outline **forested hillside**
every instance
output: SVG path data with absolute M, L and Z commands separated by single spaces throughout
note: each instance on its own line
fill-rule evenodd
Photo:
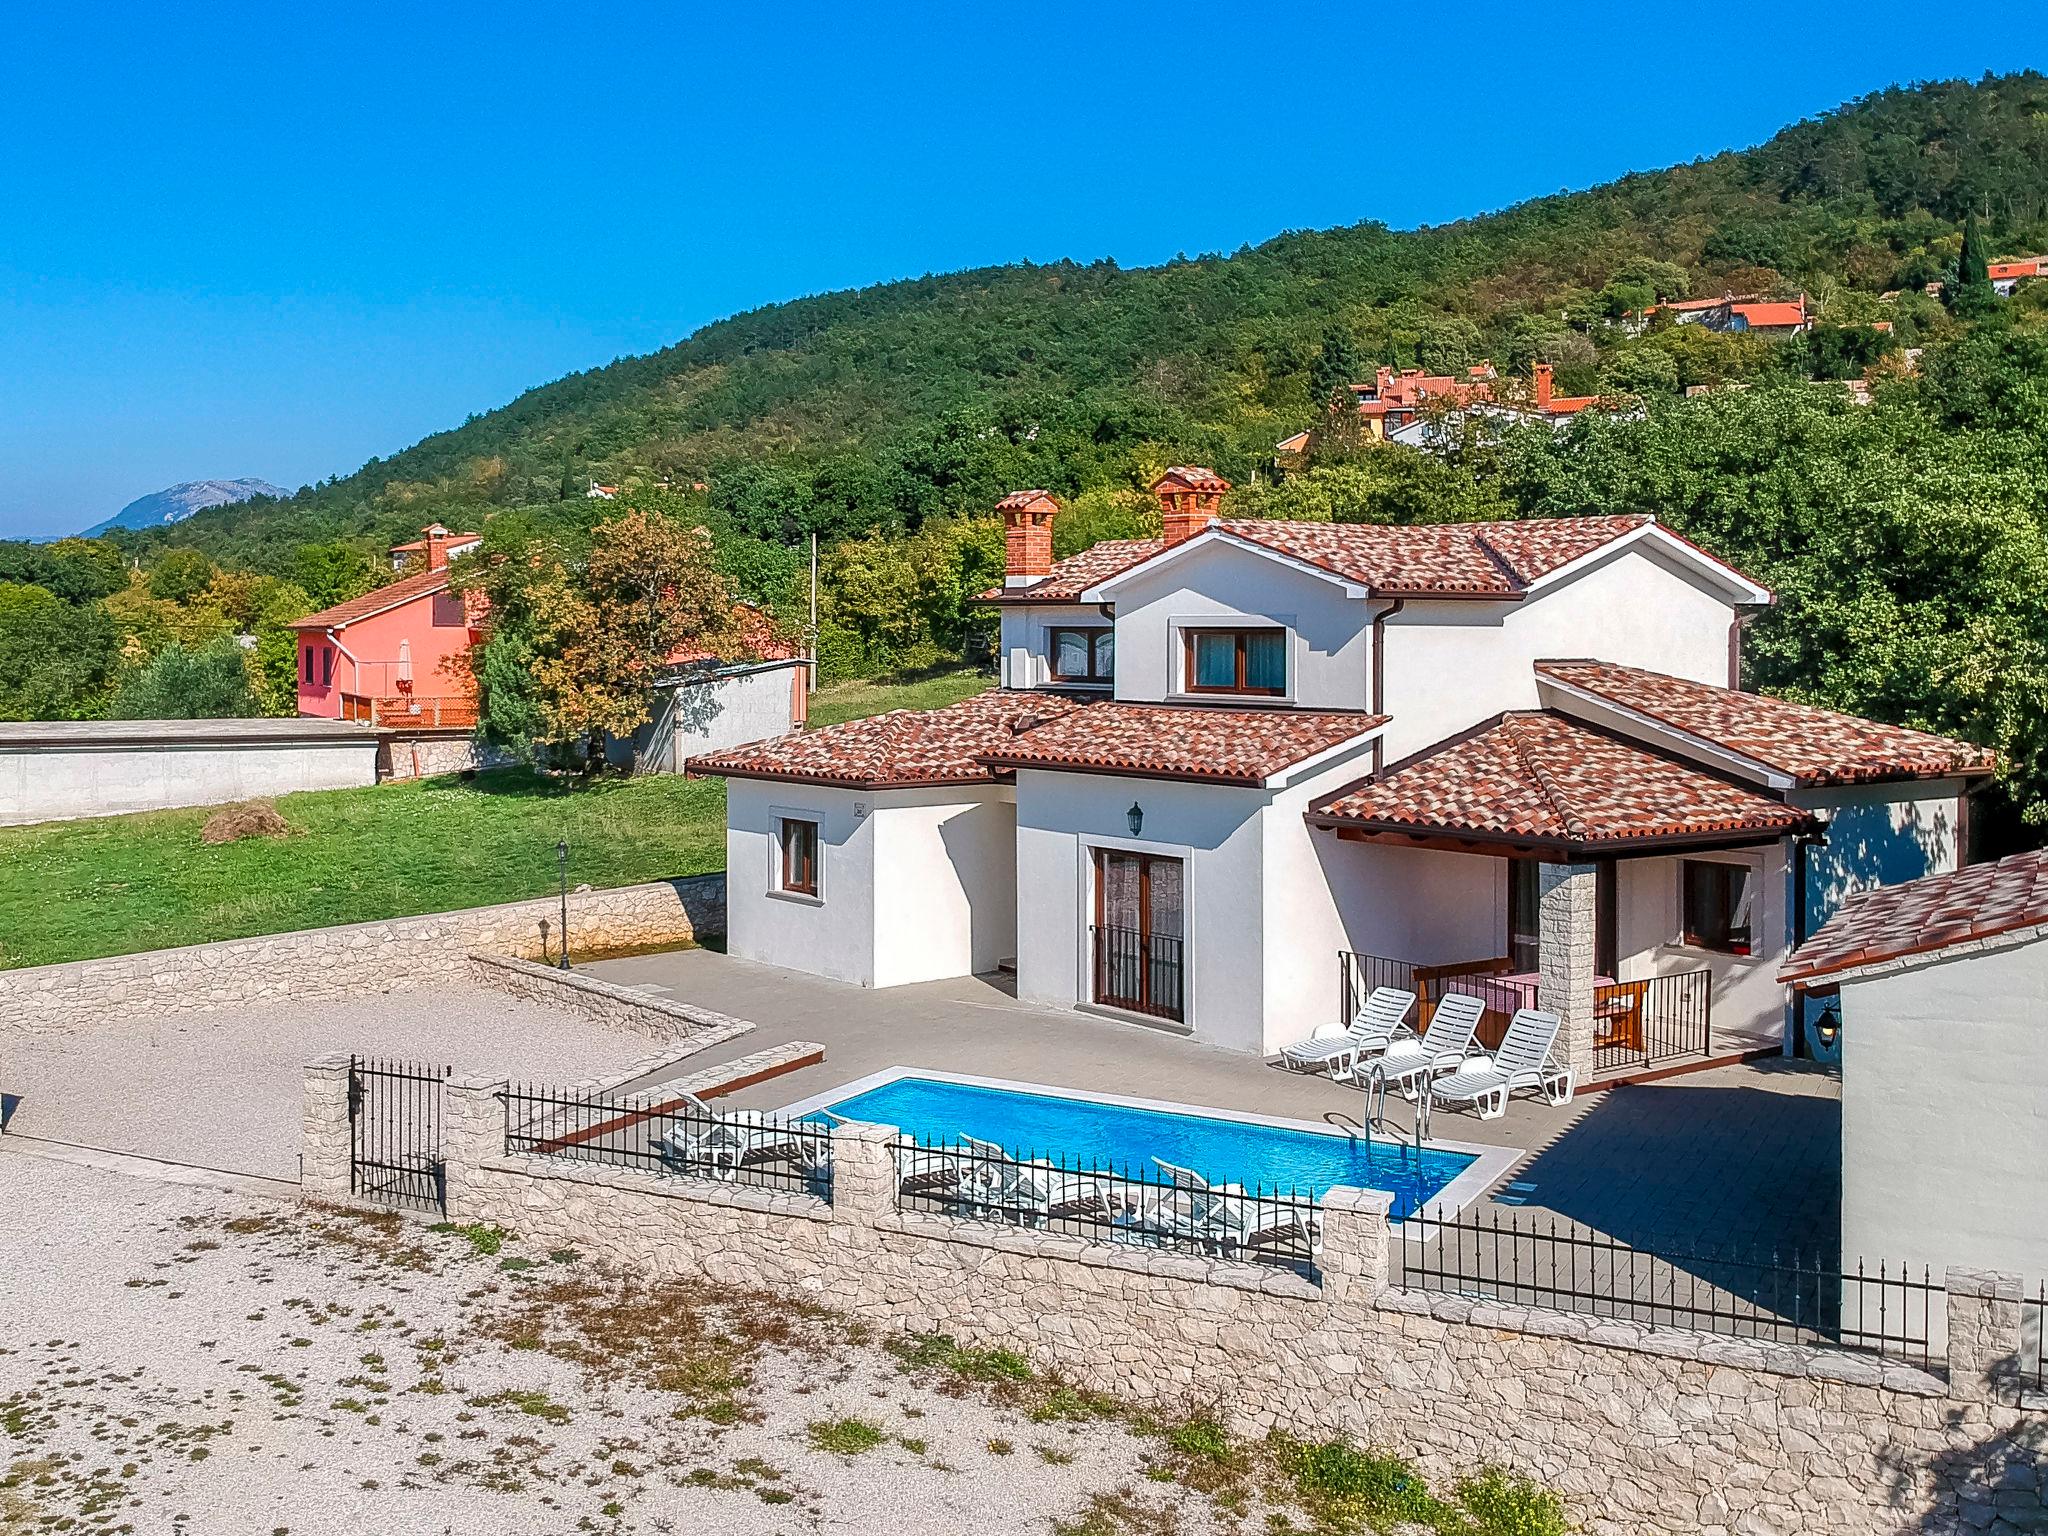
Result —
M 1141 486 L 1167 462 L 1210 461 L 1237 483 L 1233 513 L 1390 521 L 1649 510 L 1776 588 L 1781 600 L 1751 631 L 1752 682 L 1788 695 L 1972 737 L 2000 749 L 2014 806 L 2048 824 L 2048 279 L 1993 298 L 1983 259 L 2048 251 L 2048 77 L 2031 74 L 1881 92 L 1745 151 L 1420 232 L 1363 224 L 1144 270 L 1064 264 L 986 269 L 779 304 L 714 324 L 663 352 L 570 377 L 332 483 L 107 542 L 0 550 L 0 714 L 155 709 L 190 694 L 213 709 L 290 706 L 287 618 L 383 579 L 372 557 L 432 518 L 484 530 L 497 551 L 547 544 L 566 581 L 588 566 L 592 526 L 635 506 L 709 528 L 728 586 L 795 619 L 805 535 L 824 542 L 821 659 L 828 676 L 870 675 L 978 650 L 989 616 L 969 600 L 999 569 L 1002 533 L 988 511 L 1004 490 L 1043 484 L 1064 497 L 1058 552 L 1148 527 Z M 1539 358 L 1554 365 L 1558 392 L 1605 397 L 1561 434 L 1539 425 L 1454 438 L 1436 454 L 1358 441 L 1324 410 L 1333 390 L 1383 364 L 1449 369 L 1487 358 L 1513 379 Z M 1655 301 L 1729 292 L 1808 297 L 1815 330 L 1782 340 L 1630 318 Z M 1303 426 L 1320 428 L 1311 457 L 1278 475 L 1272 445 Z M 257 633 L 238 695 L 227 634 Z M 585 499 L 592 480 L 623 487 L 618 502 Z M 1868 385 L 1862 405 L 1834 380 Z

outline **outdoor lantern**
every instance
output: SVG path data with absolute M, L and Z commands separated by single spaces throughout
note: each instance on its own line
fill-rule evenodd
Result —
M 559 840 L 556 848 L 560 885 L 561 913 L 558 937 L 558 968 L 567 971 L 570 967 L 568 948 L 568 914 L 567 899 L 568 891 L 567 874 L 569 850 L 565 838 Z
M 1842 1021 L 1838 1004 L 1830 1004 L 1815 1021 L 1815 1033 L 1820 1043 L 1824 1048 L 1831 1049 L 1835 1046 L 1841 1031 Z
M 1130 833 L 1134 838 L 1141 835 L 1144 816 L 1143 807 L 1135 801 L 1126 814 Z

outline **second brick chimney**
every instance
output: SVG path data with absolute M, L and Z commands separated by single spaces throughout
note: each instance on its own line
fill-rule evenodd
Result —
M 997 510 L 1004 519 L 1006 538 L 1005 586 L 1010 587 L 1026 586 L 1041 580 L 1050 573 L 1052 566 L 1052 524 L 1060 508 L 1055 498 L 1045 489 L 1032 489 L 1009 493 L 998 501 Z
M 1533 397 L 1535 408 L 1540 411 L 1548 411 L 1553 397 L 1553 364 L 1540 361 L 1532 364 L 1533 388 Z
M 1165 546 L 1171 547 L 1196 535 L 1218 517 L 1222 495 L 1231 489 L 1231 484 L 1209 468 L 1194 466 L 1175 466 L 1166 470 L 1150 487 L 1162 506 L 1162 528 Z

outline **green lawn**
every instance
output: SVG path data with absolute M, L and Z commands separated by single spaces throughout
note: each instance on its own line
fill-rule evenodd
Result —
M 514 769 L 460 778 L 283 796 L 275 803 L 295 834 L 210 847 L 199 841 L 207 807 L 0 830 L 0 967 L 37 965 L 222 939 L 502 902 L 551 893 L 556 887 L 555 843 L 565 837 L 571 846 L 571 882 L 603 887 L 716 871 L 724 866 L 724 782 L 660 776 L 585 784 Z M 956 670 L 903 684 L 848 684 L 816 693 L 812 721 L 822 725 L 900 707 L 934 707 L 980 691 L 987 677 Z

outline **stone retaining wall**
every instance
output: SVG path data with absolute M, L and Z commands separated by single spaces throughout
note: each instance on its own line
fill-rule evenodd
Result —
M 478 953 L 468 956 L 471 976 L 483 986 L 558 1012 L 565 1012 L 601 1025 L 663 1041 L 685 1043 L 694 1048 L 686 1056 L 753 1031 L 754 1022 L 658 997 L 597 978 L 509 956 Z
M 1271 1267 L 1173 1254 L 896 1210 L 891 1129 L 864 1125 L 835 1130 L 833 1199 L 505 1154 L 498 1083 L 457 1078 L 448 1084 L 444 1136 L 451 1218 L 497 1222 L 539 1243 L 572 1246 L 649 1272 L 796 1293 L 873 1321 L 1018 1348 L 1088 1385 L 1134 1399 L 1215 1402 L 1244 1431 L 1281 1424 L 1295 1434 L 1341 1434 L 1403 1453 L 1440 1478 L 1504 1463 L 1559 1489 L 1586 1530 L 1606 1536 L 1654 1531 L 1734 1536 L 2044 1528 L 2043 1415 L 2021 1407 L 2003 1368 L 2019 1342 L 2018 1291 L 2000 1278 L 1950 1272 L 1948 1380 L 1860 1356 L 1537 1312 L 1388 1288 L 1387 1195 L 1334 1190 L 1326 1200 L 1320 1280 Z M 333 1134 L 332 1081 L 308 1072 L 308 1141 Z M 335 1157 L 308 1146 L 308 1189 Z
M 441 983 L 475 950 L 536 960 L 548 957 L 558 941 L 560 898 L 543 899 L 212 943 L 57 965 L 0 971 L 0 1031 L 50 1032 L 154 1014 L 195 1012 L 274 999 L 313 1002 Z M 724 932 L 724 875 L 571 893 L 569 926 L 572 952 L 615 950 L 683 943 Z

